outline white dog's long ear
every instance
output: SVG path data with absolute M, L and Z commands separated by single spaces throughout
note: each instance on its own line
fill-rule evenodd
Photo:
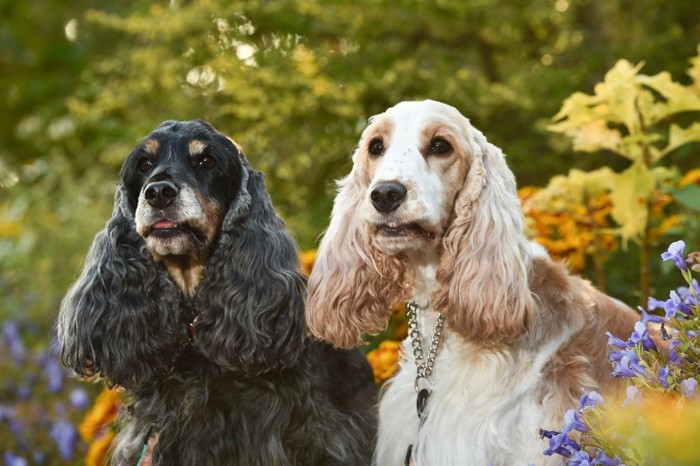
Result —
M 310 278 L 306 314 L 307 325 L 313 335 L 327 341 L 340 348 L 350 348 L 364 343 L 363 334 L 377 332 L 387 325 L 390 315 L 390 308 L 405 299 L 410 290 L 407 266 L 403 259 L 385 254 L 371 244 L 366 229 L 362 226 L 356 211 L 367 192 L 368 182 L 362 182 L 361 169 L 355 156 L 355 165 L 351 173 L 339 182 L 339 192 L 335 200 L 330 225 L 321 242 Z
M 534 303 L 528 286 L 529 248 L 523 233 L 523 217 L 513 174 L 507 167 L 501 150 L 486 141 L 485 137 L 475 129 L 469 128 L 473 138 L 469 145 L 470 166 L 463 186 L 455 201 L 452 221 L 443 240 L 444 251 L 437 273 L 439 288 L 434 295 L 434 307 L 442 312 L 452 329 L 471 341 L 502 341 L 515 339 L 529 330 Z

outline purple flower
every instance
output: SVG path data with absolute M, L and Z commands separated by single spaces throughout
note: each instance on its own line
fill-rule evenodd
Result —
M 622 402 L 622 408 L 630 405 L 639 403 L 641 400 L 641 393 L 637 387 L 633 385 L 629 385 L 626 390 L 626 395 L 627 395 L 626 399 Z
M 568 433 L 574 430 L 578 431 L 583 433 L 588 432 L 589 428 L 583 421 L 577 411 L 572 408 L 565 413 L 564 418 L 565 426 L 563 427 L 564 433 Z
M 668 383 L 669 375 L 669 369 L 668 365 L 666 365 L 659 370 L 658 375 L 658 380 L 664 388 L 669 388 L 669 381 Z
M 648 299 L 647 306 L 648 310 L 650 311 L 658 309 L 663 309 L 665 304 L 665 301 L 661 300 L 659 300 L 653 297 L 649 297 Z
M 554 454 L 558 454 L 565 457 L 570 457 L 573 452 L 581 449 L 580 445 L 568 437 L 567 433 L 561 433 L 553 436 L 549 441 L 549 447 L 544 451 L 544 455 L 550 456 Z
M 0 422 L 10 421 L 10 420 L 14 419 L 16 413 L 16 409 L 14 406 L 6 405 L 0 405 Z
M 560 432 L 556 431 L 550 431 L 542 429 L 540 429 L 539 432 L 540 438 L 545 438 L 550 439 L 556 435 L 560 434 Z
M 685 242 L 681 240 L 675 242 L 670 245 L 667 252 L 662 253 L 661 257 L 665 261 L 669 259 L 673 261 L 677 268 L 685 272 L 688 272 L 688 268 L 684 258 L 683 253 L 685 246 Z
M 605 452 L 601 450 L 598 450 L 596 457 L 594 460 L 593 464 L 597 466 L 622 466 L 622 461 L 616 456 L 615 458 L 611 458 L 605 454 Z
M 676 364 L 680 363 L 681 359 L 677 352 L 677 347 L 681 344 L 680 340 L 674 338 L 670 343 L 670 347 L 668 359 L 670 363 L 671 362 Z
M 4 462 L 6 466 L 28 466 L 28 462 L 25 458 L 18 456 L 11 452 L 4 452 Z
M 629 339 L 627 344 L 633 346 L 637 344 L 637 343 L 641 343 L 645 350 L 655 350 L 656 346 L 654 342 L 649 335 L 646 325 L 641 321 L 635 322 L 634 330 Z
M 80 388 L 76 388 L 71 391 L 69 396 L 71 405 L 75 408 L 81 410 L 85 408 L 89 403 L 89 398 L 87 393 L 84 389 Z
M 618 361 L 612 361 L 613 370 L 612 377 L 634 377 L 638 374 L 642 375 L 646 374 L 646 369 L 640 365 L 641 360 L 634 350 L 629 350 L 622 352 L 622 358 Z
M 676 291 L 670 291 L 670 299 L 665 302 L 664 309 L 666 312 L 666 319 L 671 319 L 675 317 L 677 312 L 680 312 L 686 315 L 691 315 L 692 311 L 690 307 L 686 304 L 685 304 Z
M 664 318 L 660 316 L 653 314 L 648 313 L 647 311 L 640 306 L 638 306 L 638 310 L 640 311 L 642 316 L 641 321 L 646 324 L 650 322 L 655 323 L 660 323 L 664 322 Z M 665 304 L 665 301 L 656 300 L 655 298 L 649 298 L 650 302 L 648 306 L 650 311 L 659 308 L 663 308 Z M 651 300 L 655 300 L 655 304 L 653 307 L 651 304 Z
M 53 359 L 48 359 L 44 367 L 44 372 L 48 379 L 48 388 L 50 392 L 54 393 L 58 393 L 63 389 L 64 381 L 64 376 L 63 369 L 57 361 Z
M 692 378 L 688 378 L 681 381 L 680 384 L 684 397 L 691 398 L 695 396 L 697 392 L 698 383 L 696 379 Z
M 583 450 L 573 452 L 566 465 L 573 466 L 591 466 L 591 459 L 589 454 Z
M 22 342 L 18 324 L 13 321 L 6 321 L 3 330 L 3 334 L 12 358 L 15 364 L 22 364 L 26 357 L 26 350 Z
M 595 391 L 591 391 L 591 392 L 583 394 L 580 399 L 580 409 L 594 408 L 597 406 L 603 406 L 603 398 L 599 393 Z
M 609 347 L 610 346 L 616 347 L 620 349 L 624 349 L 628 347 L 627 346 L 626 342 L 617 337 L 616 337 L 609 332 L 606 332 L 608 339 L 607 343 Z
M 60 457 L 65 461 L 72 459 L 77 441 L 78 441 L 78 432 L 75 426 L 66 420 L 59 420 L 53 424 L 50 431 L 50 435 L 58 447 Z

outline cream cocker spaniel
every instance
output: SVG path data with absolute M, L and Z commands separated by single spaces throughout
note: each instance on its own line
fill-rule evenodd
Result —
M 620 384 L 610 377 L 605 331 L 626 339 L 639 315 L 618 301 L 608 297 L 551 260 L 542 248 L 528 241 L 523 232 L 523 216 L 513 174 L 506 165 L 502 151 L 488 141 L 459 111 L 448 105 L 431 100 L 418 102 L 403 102 L 371 118 L 354 153 L 352 173 L 340 181 L 329 228 L 322 240 L 310 283 L 306 322 L 314 335 L 345 349 L 363 343 L 363 333 L 375 333 L 386 326 L 391 306 L 411 300 L 416 317 L 403 347 L 400 371 L 389 383 L 380 403 L 380 424 L 375 463 L 381 466 L 417 465 L 434 466 L 558 464 L 558 460 L 542 456 L 547 444 L 538 434 L 540 428 L 558 428 L 566 409 L 575 406 L 583 390 L 616 391 Z

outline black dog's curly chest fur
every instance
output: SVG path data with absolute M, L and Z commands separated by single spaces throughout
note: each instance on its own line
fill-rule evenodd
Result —
M 283 221 L 276 216 L 261 173 L 254 171 L 232 142 L 203 121 L 165 122 L 125 162 L 116 195 L 113 217 L 95 239 L 82 274 L 64 298 L 57 324 L 63 362 L 83 377 L 96 377 L 126 390 L 129 405 L 114 450 L 112 464 L 135 466 L 149 436 L 158 436 L 153 455 L 154 465 L 363 465 L 370 464 L 376 426 L 376 393 L 368 363 L 358 351 L 342 352 L 307 338 L 304 317 L 305 278 L 300 274 L 297 251 Z M 189 191 L 190 203 L 204 199 L 204 215 L 218 215 L 220 204 L 226 203 L 207 247 L 201 279 L 189 294 L 173 278 L 164 264 L 155 260 L 136 226 L 137 204 L 144 206 L 144 185 L 163 180 L 173 185 L 173 193 Z M 188 326 L 196 316 L 193 334 L 188 336 Z M 150 211 L 160 213 L 161 202 Z

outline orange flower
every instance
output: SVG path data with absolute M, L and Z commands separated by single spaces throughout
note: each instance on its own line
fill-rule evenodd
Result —
M 112 443 L 115 437 L 115 433 L 110 428 L 101 436 L 95 439 L 89 446 L 85 461 L 86 466 L 105 466 L 106 464 L 107 454 Z
M 695 184 L 700 185 L 700 168 L 698 169 L 693 169 L 684 175 L 679 182 L 679 187 L 683 188 L 684 187 L 690 184 Z
M 375 383 L 379 384 L 393 376 L 398 369 L 398 365 L 400 346 L 400 342 L 391 340 L 387 340 L 380 343 L 377 348 L 369 352 L 366 356 L 374 372 Z
M 309 250 L 300 253 L 301 270 L 304 274 L 308 276 L 310 275 L 314 265 L 317 251 L 315 250 Z
M 97 398 L 91 410 L 85 416 L 78 428 L 80 434 L 84 441 L 89 442 L 95 439 L 98 434 L 102 432 L 114 422 L 118 412 L 120 404 L 121 394 L 114 390 L 109 390 L 105 389 Z

